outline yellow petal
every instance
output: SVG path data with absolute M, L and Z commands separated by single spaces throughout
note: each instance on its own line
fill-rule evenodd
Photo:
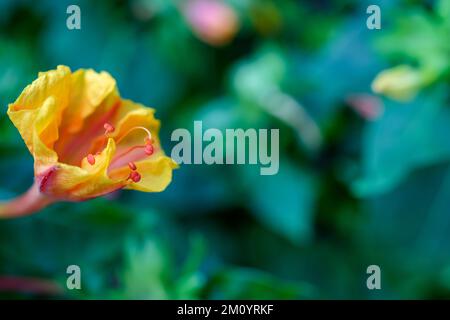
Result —
M 58 66 L 57 70 L 53 70 L 46 73 L 40 73 L 38 78 L 30 85 L 25 88 L 17 100 L 8 106 L 8 115 L 22 137 L 31 153 L 34 154 L 35 145 L 40 143 L 52 149 L 54 143 L 58 138 L 58 127 L 60 123 L 62 113 L 68 102 L 70 78 L 70 69 L 63 66 Z M 39 128 L 36 127 L 36 121 L 39 116 Z
M 45 183 L 41 187 L 41 191 L 48 195 L 62 199 L 73 200 L 82 200 L 103 195 L 123 187 L 126 181 L 122 179 L 112 180 L 108 175 L 108 168 L 115 151 L 115 144 L 113 139 L 109 139 L 106 147 L 101 153 L 95 157 L 95 164 L 91 165 L 83 158 L 81 169 L 80 167 L 59 163 L 55 167 L 46 178 L 41 178 Z
M 81 69 L 72 74 L 71 79 L 71 89 L 69 103 L 64 113 L 62 127 L 67 133 L 73 134 L 79 132 L 83 126 L 83 120 L 92 114 L 93 114 L 97 107 L 110 95 L 118 96 L 118 92 L 116 87 L 116 83 L 109 73 L 105 72 L 98 73 L 90 69 L 87 70 Z
M 141 175 L 141 179 L 139 182 L 130 184 L 125 187 L 127 189 L 131 189 L 146 192 L 160 192 L 164 190 L 170 183 L 172 179 L 172 170 L 178 167 L 176 163 L 170 158 L 166 156 L 156 156 L 152 159 L 146 160 L 137 163 L 138 168 Z
M 116 131 L 110 136 L 117 139 L 121 139 L 129 145 L 141 144 L 146 136 L 145 132 L 141 130 L 135 130 L 131 133 L 130 130 L 135 127 L 146 127 L 152 134 L 152 138 L 154 138 L 156 142 L 160 124 L 159 120 L 156 120 L 154 116 L 155 110 L 151 108 L 146 107 L 142 104 L 136 103 L 130 100 L 123 99 L 121 107 L 114 118 Z M 122 138 L 126 135 L 126 140 Z
M 172 179 L 172 170 L 179 166 L 169 157 L 165 156 L 163 152 L 160 151 L 145 159 L 136 163 L 137 171 L 141 176 L 141 180 L 136 183 L 129 183 L 124 189 L 131 189 L 146 192 L 159 192 L 164 190 L 170 183 Z M 125 176 L 129 174 L 130 169 L 127 167 L 122 167 L 111 172 L 109 176 L 116 177 Z
M 53 149 L 53 144 L 58 138 L 58 115 L 57 113 L 58 105 L 53 97 L 49 97 L 44 103 L 41 108 L 35 110 L 34 112 L 36 115 L 33 124 L 33 126 L 28 129 L 33 135 L 32 145 L 30 150 L 34 157 L 35 161 L 34 168 L 35 166 L 35 174 L 38 174 L 57 162 L 58 161 L 58 157 L 56 153 Z

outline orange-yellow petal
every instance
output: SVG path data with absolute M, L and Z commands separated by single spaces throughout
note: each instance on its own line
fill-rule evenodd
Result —
M 22 137 L 28 148 L 35 158 L 40 158 L 42 163 L 47 163 L 54 160 L 55 156 L 51 151 L 54 144 L 59 138 L 58 129 L 61 119 L 62 113 L 68 102 L 70 81 L 70 71 L 69 67 L 60 66 L 55 70 L 45 73 L 40 73 L 38 78 L 30 85 L 25 88 L 17 100 L 8 107 L 8 115 Z
M 159 150 L 159 152 L 144 160 L 135 163 L 137 170 L 141 176 L 140 182 L 127 184 L 125 188 L 146 192 L 159 192 L 164 190 L 170 183 L 172 179 L 172 170 L 179 166 L 169 157 L 165 156 L 163 152 Z M 117 176 L 123 176 L 130 170 L 126 167 L 123 167 L 115 170 L 110 175 L 114 177 Z
M 120 179 L 112 180 L 108 175 L 108 168 L 115 151 L 115 144 L 113 139 L 109 139 L 106 148 L 100 154 L 95 156 L 95 165 L 89 164 L 86 159 L 83 159 L 81 167 L 58 163 L 53 170 L 49 172 L 48 177 L 44 177 L 44 183 L 41 183 L 41 191 L 51 196 L 69 200 L 82 200 L 103 195 L 123 187 L 127 183 L 125 179 Z
M 114 133 L 110 135 L 110 136 L 121 140 L 129 145 L 134 145 L 137 143 L 142 142 L 146 135 L 144 131 L 135 130 L 130 132 L 132 128 L 141 126 L 149 130 L 152 134 L 152 138 L 157 140 L 157 136 L 160 126 L 159 120 L 156 120 L 154 116 L 155 110 L 138 103 L 134 103 L 132 100 L 123 99 L 121 108 L 118 111 L 114 118 L 115 127 L 116 129 Z
M 71 87 L 69 103 L 65 110 L 62 123 L 62 127 L 67 133 L 74 134 L 80 131 L 83 127 L 83 120 L 93 114 L 97 108 L 109 95 L 118 96 L 118 92 L 116 87 L 116 83 L 109 73 L 105 72 L 98 73 L 91 69 L 86 70 L 80 69 L 73 73 L 71 77 Z

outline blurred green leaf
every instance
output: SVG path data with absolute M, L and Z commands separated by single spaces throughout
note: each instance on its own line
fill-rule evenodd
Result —
M 353 189 L 358 196 L 365 196 L 385 192 L 390 190 L 416 168 L 441 162 L 450 159 L 450 143 L 447 138 L 450 133 L 450 111 L 442 106 L 438 101 L 443 101 L 440 95 L 434 96 L 429 94 L 424 95 L 413 102 L 403 105 L 387 101 L 385 113 L 379 120 L 368 125 L 365 131 L 363 143 L 363 154 L 362 177 L 353 183 Z
M 200 291 L 203 286 L 203 279 L 198 269 L 203 259 L 203 241 L 199 238 L 193 239 L 189 256 L 180 270 L 175 265 L 173 252 L 169 248 L 160 241 L 156 239 L 147 238 L 144 243 L 139 244 L 134 241 L 130 243 L 127 248 L 127 255 L 122 288 L 116 293 L 119 297 L 131 299 L 194 299 L 199 298 Z
M 292 283 L 284 282 L 265 273 L 257 270 L 241 268 L 230 268 L 219 273 L 211 280 L 209 297 L 213 299 L 302 299 L 312 299 L 316 294 L 312 286 L 306 283 Z
M 281 160 L 278 174 L 270 176 L 258 176 L 259 168 L 246 166 L 244 171 L 247 182 L 247 192 L 250 196 L 249 201 L 250 208 L 257 219 L 267 227 L 297 244 L 306 244 L 312 239 L 313 233 L 313 224 L 317 185 L 316 179 L 310 174 L 300 169 L 291 162 Z

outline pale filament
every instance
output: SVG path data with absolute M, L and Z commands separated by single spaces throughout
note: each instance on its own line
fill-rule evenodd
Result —
M 136 126 L 127 131 L 123 136 L 116 141 L 117 146 L 129 133 L 130 133 L 135 130 L 143 130 L 147 133 L 147 137 L 144 140 L 145 145 L 136 145 L 131 147 L 125 151 L 118 155 L 114 156 L 114 157 L 111 162 L 110 165 L 112 164 L 123 157 L 131 152 L 136 149 L 142 148 L 146 148 L 147 144 L 151 144 L 152 138 L 151 132 L 146 128 L 141 126 Z
M 110 165 L 112 164 L 129 153 L 134 150 L 136 149 L 143 148 L 146 146 L 144 145 L 137 145 L 128 149 L 124 152 L 116 156 L 114 156 L 110 164 Z
M 147 133 L 147 137 L 146 139 L 145 137 L 144 142 L 146 142 L 148 138 L 148 140 L 151 141 L 152 137 L 151 132 L 146 128 L 141 126 L 137 126 L 130 129 L 120 138 L 116 141 L 116 144 L 118 144 L 130 133 L 135 130 L 143 130 Z

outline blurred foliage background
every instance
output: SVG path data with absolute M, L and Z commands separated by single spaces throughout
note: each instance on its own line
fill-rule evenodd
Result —
M 353 0 L 304 1 L 248 0 L 210 1 L 206 0 L 54 1 L 0 1 L 0 135 L 0 199 L 12 198 L 32 185 L 33 160 L 6 114 L 7 107 L 40 72 L 60 65 L 109 71 L 116 79 L 122 96 L 155 108 L 162 123 L 161 140 L 170 155 L 170 133 L 178 127 L 192 129 L 194 120 L 201 120 L 207 128 L 280 128 L 280 172 L 273 176 L 259 176 L 259 166 L 225 166 L 185 165 L 175 171 L 173 182 L 164 193 L 150 194 L 128 191 L 82 203 L 58 203 L 30 217 L 0 221 L 0 283 L 14 277 L 17 289 L 0 291 L 1 298 L 210 299 L 270 298 L 279 299 L 369 299 L 450 298 L 450 0 L 359 1 Z M 82 290 L 66 290 L 66 268 L 75 263 L 82 269 Z M 368 290 L 366 268 L 373 263 L 382 267 L 382 290 Z M 371 3 L 381 6 L 382 30 L 368 30 L 366 9 Z M 72 3 L 81 7 L 81 30 L 66 29 L 67 8 Z

